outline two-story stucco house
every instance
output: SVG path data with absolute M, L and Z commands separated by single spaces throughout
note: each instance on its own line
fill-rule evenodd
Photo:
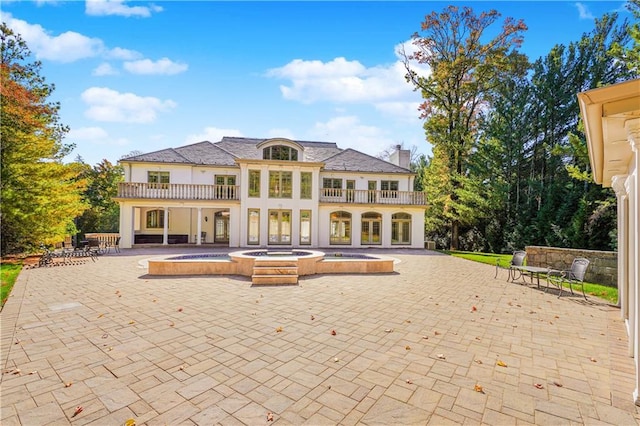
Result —
M 207 141 L 130 157 L 119 160 L 125 171 L 125 182 L 120 184 L 117 200 L 120 204 L 120 247 L 125 248 L 146 244 L 214 244 L 232 247 L 288 248 L 371 247 L 388 248 L 392 247 L 423 248 L 425 193 L 412 191 L 415 175 L 409 169 L 409 151 L 397 149 L 388 162 L 352 149 L 341 149 L 335 143 L 298 141 L 281 138 L 263 139 L 224 137 L 221 141 L 213 143 Z

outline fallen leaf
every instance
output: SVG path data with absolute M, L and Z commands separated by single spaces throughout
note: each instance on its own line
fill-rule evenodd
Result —
M 136 426 L 136 422 L 135 419 L 131 418 L 125 421 L 124 426 Z
M 481 385 L 477 384 L 474 387 L 474 389 L 475 391 L 480 393 L 484 393 L 483 387 Z
M 476 306 L 472 306 L 471 311 L 471 312 L 475 312 L 477 311 L 477 307 Z
M 129 321 L 130 326 L 131 325 L 136 323 L 134 322 L 136 321 L 133 320 Z
M 563 387 L 563 384 L 557 381 L 554 381 L 553 384 L 558 387 Z
M 411 320 L 407 320 L 404 322 L 408 323 L 411 323 Z
M 409 350 L 412 348 L 408 345 L 406 345 L 405 348 L 405 350 Z
M 16 369 L 11 373 L 15 375 L 19 375 L 21 374 L 21 370 L 20 369 Z
M 269 412 L 267 414 L 267 421 L 273 421 L 274 419 L 273 413 Z
M 169 323 L 170 327 L 174 327 L 175 325 L 176 324 L 172 321 Z
M 282 332 L 283 331 L 283 327 L 280 326 L 278 327 L 274 330 L 278 333 Z
M 434 331 L 435 336 L 436 335 L 440 335 L 441 333 L 437 331 Z
M 535 387 L 538 389 L 542 389 L 545 387 L 541 384 L 539 383 L 535 383 L 537 384 L 534 384 L 534 388 Z
M 592 362 L 597 362 L 597 360 L 595 358 L 591 357 L 590 360 Z
M 311 320 L 315 320 L 315 318 L 312 314 L 311 316 Z
M 102 314 L 99 314 L 98 318 L 102 318 L 104 315 L 104 313 L 100 313 Z
M 81 406 L 77 406 L 72 417 L 75 417 L 76 416 L 83 411 L 83 407 Z
M 181 308 L 180 306 L 177 311 L 180 312 L 184 311 L 183 310 L 182 306 Z
M 334 335 L 338 335 L 337 334 L 335 330 L 331 330 L 331 335 L 336 336 Z
M 501 360 L 498 360 L 496 363 L 496 365 L 503 367 L 507 367 L 507 364 Z
M 157 299 L 153 299 L 152 302 L 156 303 L 157 301 Z M 130 419 L 128 420 L 132 420 L 134 419 Z

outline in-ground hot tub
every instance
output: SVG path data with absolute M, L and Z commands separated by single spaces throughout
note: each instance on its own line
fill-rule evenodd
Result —
M 295 275 L 295 283 L 298 276 L 335 273 L 340 274 L 357 273 L 361 274 L 384 273 L 394 273 L 394 263 L 398 260 L 391 257 L 379 255 L 340 253 L 327 254 L 321 251 L 298 249 L 292 250 L 247 250 L 234 252 L 227 254 L 212 253 L 208 254 L 189 254 L 148 259 L 148 275 L 239 275 L 253 277 L 261 274 L 274 277 L 271 281 L 276 281 L 275 276 Z

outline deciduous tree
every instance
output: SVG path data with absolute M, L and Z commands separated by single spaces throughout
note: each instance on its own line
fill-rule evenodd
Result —
M 476 204 L 480 201 L 473 189 L 480 186 L 469 166 L 469 158 L 475 151 L 480 130 L 479 119 L 482 112 L 491 106 L 496 87 L 504 79 L 524 73 L 527 67 L 526 57 L 518 53 L 517 49 L 523 41 L 522 33 L 526 30 L 525 22 L 506 17 L 499 33 L 491 38 L 487 30 L 501 17 L 497 11 L 493 10 L 476 15 L 470 7 L 449 6 L 439 13 L 433 12 L 426 16 L 421 26 L 421 32 L 413 35 L 413 43 L 417 51 L 405 56 L 406 78 L 422 95 L 425 102 L 420 106 L 427 138 L 434 147 L 434 157 L 432 161 L 447 178 L 434 179 L 434 183 L 443 185 L 440 189 L 427 192 L 440 193 L 438 207 L 432 203 L 431 214 L 438 214 L 451 229 L 451 249 L 458 249 L 460 226 L 470 226 L 486 213 Z M 430 75 L 421 75 L 414 69 L 426 65 L 430 69 Z
M 80 194 L 84 187 L 84 182 L 78 179 L 79 164 L 64 164 L 62 159 L 74 147 L 63 143 L 63 138 L 68 129 L 59 122 L 59 104 L 47 100 L 55 87 L 46 83 L 40 72 L 41 64 L 37 61 L 29 62 L 30 52 L 25 42 L 2 22 L 0 27 L 1 45 L 0 82 L 0 96 L 2 145 L 0 149 L 1 173 L 0 189 L 2 200 L 0 209 L 2 237 L 1 249 L 3 254 L 23 250 L 41 243 L 50 244 L 62 241 L 74 228 L 73 219 L 83 211 L 85 207 L 81 200 Z

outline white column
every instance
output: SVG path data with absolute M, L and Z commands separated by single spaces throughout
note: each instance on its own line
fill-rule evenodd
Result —
M 197 222 L 196 245 L 201 245 L 202 241 L 201 235 L 202 223 L 201 225 L 202 217 L 202 208 L 198 206 L 197 211 Z
M 637 315 L 640 311 L 640 290 L 639 286 L 640 266 L 640 245 L 638 241 L 638 232 L 640 228 L 640 181 L 639 177 L 640 171 L 640 118 L 636 118 L 625 122 L 625 128 L 627 132 L 627 136 L 632 148 L 633 156 L 628 168 L 632 172 L 627 181 L 627 190 L 629 197 L 629 216 L 628 220 L 629 226 L 629 236 L 628 247 L 629 251 L 628 264 L 628 273 L 630 288 L 634 293 L 633 303 L 634 315 L 634 321 L 630 322 L 634 328 L 634 356 L 636 375 L 636 385 L 634 393 L 634 400 L 636 405 L 640 405 L 640 322 Z
M 627 201 L 627 194 L 625 186 L 627 175 L 617 175 L 612 178 L 612 186 L 615 192 L 617 200 L 617 267 L 618 271 L 617 275 L 618 297 L 617 305 L 621 308 L 620 311 L 621 318 L 626 321 L 628 317 L 629 307 L 629 298 L 628 294 L 629 288 L 629 284 L 627 280 L 627 263 L 628 250 L 627 246 L 628 242 L 628 229 L 626 205 Z
M 168 245 L 168 223 L 169 209 L 168 207 L 164 207 L 164 213 L 163 234 L 163 245 Z

